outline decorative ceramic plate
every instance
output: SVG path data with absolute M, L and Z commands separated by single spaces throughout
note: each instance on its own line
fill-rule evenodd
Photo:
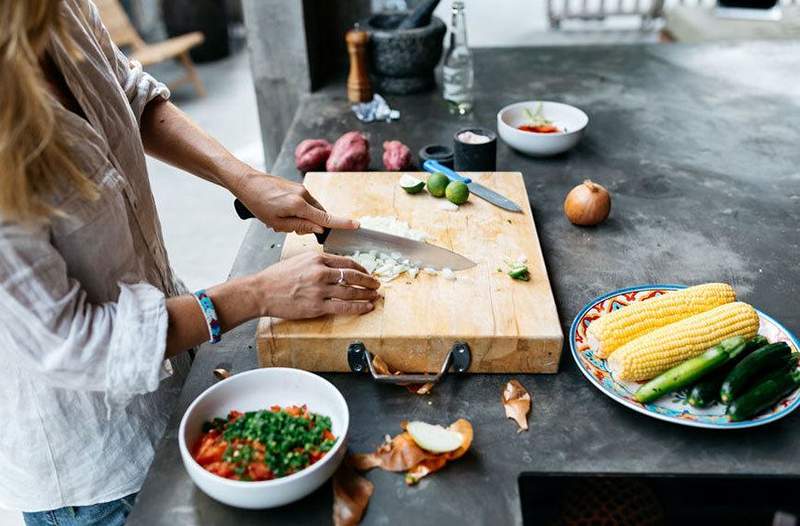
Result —
M 637 286 L 618 290 L 594 299 L 583 308 L 571 325 L 569 339 L 572 354 L 581 372 L 606 395 L 631 409 L 655 418 L 688 426 L 717 429 L 729 429 L 753 427 L 770 423 L 787 415 L 800 406 L 800 389 L 796 390 L 778 403 L 771 410 L 747 421 L 731 422 L 725 414 L 725 406 L 719 403 L 701 409 L 690 406 L 687 401 L 687 390 L 675 392 L 652 403 L 642 404 L 634 400 L 633 395 L 642 383 L 616 381 L 612 376 L 605 360 L 594 356 L 587 343 L 586 330 L 592 322 L 607 313 L 637 301 L 645 301 L 670 291 L 686 287 L 682 285 L 671 285 L 655 284 Z M 760 320 L 759 334 L 764 336 L 772 343 L 785 340 L 794 352 L 800 351 L 800 340 L 775 319 L 756 309 Z

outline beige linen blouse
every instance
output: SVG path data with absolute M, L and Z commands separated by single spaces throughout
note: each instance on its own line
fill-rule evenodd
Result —
M 190 360 L 186 353 L 170 363 L 163 360 L 168 319 L 164 299 L 183 290 L 170 269 L 146 169 L 139 124 L 144 107 L 156 97 L 168 98 L 169 90 L 125 57 L 114 45 L 89 0 L 64 0 L 59 6 L 83 58 L 78 62 L 69 57 L 62 43 L 55 38 L 50 52 L 89 122 L 58 105 L 59 130 L 73 138 L 74 158 L 100 189 L 101 199 L 89 203 L 67 188 L 53 198 L 67 214 L 46 226 L 31 228 L 0 220 L 0 355 L 4 364 L 0 389 L 0 420 L 3 424 L 0 464 L 0 506 L 26 511 L 36 511 L 106 502 L 139 490 L 179 393 Z

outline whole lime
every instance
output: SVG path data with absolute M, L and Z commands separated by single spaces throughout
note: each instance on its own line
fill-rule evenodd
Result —
M 427 178 L 427 189 L 430 194 L 436 197 L 445 197 L 446 189 L 450 182 L 449 178 L 440 172 L 434 172 Z
M 451 181 L 446 188 L 446 198 L 451 202 L 457 205 L 461 205 L 468 201 L 470 193 L 468 186 L 464 183 L 459 181 Z

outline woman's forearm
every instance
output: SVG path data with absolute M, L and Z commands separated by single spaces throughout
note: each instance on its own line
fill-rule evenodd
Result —
M 141 134 L 145 151 L 150 155 L 171 165 L 224 187 L 236 194 L 242 180 L 256 172 L 253 168 L 235 158 L 224 146 L 204 131 L 183 112 L 170 102 L 156 99 L 145 108 L 141 121 Z
M 256 291 L 264 292 L 256 282 L 258 275 L 234 279 L 206 290 L 214 305 L 223 332 L 231 329 L 262 314 L 262 299 Z M 167 358 L 208 341 L 210 337 L 205 317 L 196 299 L 191 294 L 168 299 L 166 304 L 169 318 L 166 352 Z

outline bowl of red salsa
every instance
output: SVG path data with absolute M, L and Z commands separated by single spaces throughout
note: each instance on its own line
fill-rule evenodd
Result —
M 344 445 L 349 423 L 347 404 L 341 394 L 330 382 L 315 374 L 292 368 L 264 368 L 237 374 L 210 387 L 191 404 L 182 419 L 179 431 L 179 446 L 184 465 L 195 484 L 209 496 L 226 504 L 242 508 L 259 509 L 284 505 L 308 495 L 325 482 L 339 466 L 346 450 Z
M 556 155 L 568 151 L 579 142 L 588 124 L 588 117 L 582 110 L 566 104 L 548 101 L 526 101 L 509 105 L 500 110 L 497 115 L 498 136 L 512 148 L 528 155 L 539 157 Z

